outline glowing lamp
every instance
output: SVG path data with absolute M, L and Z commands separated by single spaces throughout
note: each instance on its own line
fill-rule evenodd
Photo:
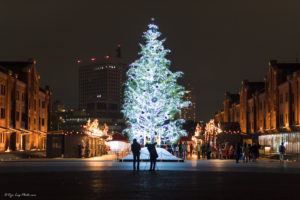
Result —
M 81 64 L 81 60 L 77 60 L 78 65 L 80 62 Z
M 110 56 L 106 55 L 108 56 L 105 56 L 106 59 L 109 59 Z
M 91 61 L 95 61 L 97 59 L 95 58 L 91 58 Z

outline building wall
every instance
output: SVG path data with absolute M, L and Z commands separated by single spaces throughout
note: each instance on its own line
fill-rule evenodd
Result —
M 0 96 L 0 151 L 11 150 L 18 150 L 45 149 L 46 145 L 46 135 L 48 128 L 48 109 L 50 98 L 50 91 L 48 90 L 44 91 L 40 90 L 39 83 L 39 77 L 36 72 L 36 60 L 30 60 L 27 62 L 0 62 L 1 71 L 0 72 L 0 85 L 2 89 Z M 16 65 L 19 67 L 18 71 L 11 70 L 10 67 Z M 44 102 L 42 107 L 42 102 Z
M 261 93 L 257 95 L 257 105 L 256 110 L 257 110 L 256 114 L 257 118 L 256 122 L 257 126 L 257 132 L 259 133 L 263 133 L 265 129 L 266 124 L 266 120 L 265 103 L 265 93 Z
M 215 116 L 216 121 L 234 122 L 238 121 L 240 125 L 242 133 L 249 134 L 257 134 L 255 133 L 263 134 L 286 133 L 300 130 L 300 64 L 296 63 L 278 63 L 275 61 L 270 61 L 268 65 L 268 71 L 264 81 L 264 88 L 261 87 L 261 83 L 257 82 L 249 82 L 246 80 L 242 81 L 241 91 L 239 93 L 240 99 L 238 104 L 231 104 L 226 94 L 223 102 L 224 110 L 224 115 L 222 119 L 221 112 L 218 112 Z M 239 112 L 239 118 L 235 117 L 237 112 Z

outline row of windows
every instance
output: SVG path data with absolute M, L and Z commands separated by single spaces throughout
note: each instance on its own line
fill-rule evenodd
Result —
M 1 90 L 0 94 L 3 96 L 5 96 L 6 92 L 6 88 L 4 84 L 3 86 L 1 83 Z M 16 93 L 16 100 L 20 100 L 20 93 L 18 90 Z M 22 92 L 21 97 L 22 102 L 25 102 L 25 94 L 23 93 Z M 45 101 L 42 101 L 42 108 L 45 108 Z M 36 110 L 36 102 L 34 99 L 34 110 Z M 39 108 L 41 104 L 40 100 L 39 99 Z M 31 106 L 29 103 L 29 108 L 31 108 Z
M 283 94 L 280 94 L 279 97 L 279 103 L 282 104 L 283 102 Z M 294 95 L 295 94 L 291 93 L 291 104 L 294 104 Z M 288 102 L 289 96 L 287 92 L 285 94 L 285 102 Z
M 87 109 L 90 110 L 96 109 L 95 108 L 96 105 L 97 107 L 97 109 L 101 110 L 105 110 L 107 109 L 115 111 L 118 110 L 118 104 L 112 104 L 100 103 L 94 104 L 96 103 L 88 103 L 87 105 Z
M 1 108 L 0 111 L 0 115 L 1 119 L 5 119 L 6 117 L 6 113 L 4 108 Z M 18 121 L 20 120 L 20 113 L 17 111 L 15 114 L 15 120 Z M 42 124 L 43 127 L 45 123 L 45 119 L 43 117 L 41 121 L 41 118 L 39 118 L 39 124 Z M 21 119 L 24 123 L 25 121 L 25 113 L 22 113 L 22 117 Z M 36 124 L 36 119 L 34 119 L 34 124 Z M 31 121 L 30 116 L 29 118 L 29 124 Z M 11 114 L 11 117 L 13 117 L 13 114 Z
M 1 95 L 4 96 L 6 92 L 6 88 L 4 84 L 3 86 L 1 83 Z
M 5 133 L 1 132 L 0 135 L 0 143 L 5 143 Z

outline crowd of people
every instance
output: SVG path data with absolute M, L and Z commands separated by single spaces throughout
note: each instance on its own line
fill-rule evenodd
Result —
M 180 142 L 177 144 L 169 145 L 165 145 L 165 149 L 167 150 L 175 156 L 176 156 L 183 159 L 191 158 L 193 156 L 192 155 L 196 154 L 198 160 L 199 159 L 209 159 L 213 158 L 224 159 L 235 159 L 238 164 L 239 160 L 243 160 L 243 162 L 247 162 L 251 161 L 255 162 L 256 160 L 259 156 L 259 146 L 254 143 L 252 144 L 254 145 L 247 144 L 225 145 L 221 145 L 217 148 L 214 147 L 208 143 L 203 143 L 201 146 L 199 143 L 195 145 L 191 143 L 189 144 L 186 142 Z
M 252 161 L 252 162 L 256 162 L 256 160 L 259 156 L 259 145 L 255 144 L 256 143 L 250 144 L 245 144 L 247 143 L 241 144 L 239 143 L 235 145 L 219 145 L 218 149 L 207 143 L 203 143 L 201 146 L 199 143 L 195 145 L 192 143 L 188 144 L 187 142 L 181 142 L 181 140 L 178 144 L 174 144 L 170 145 L 165 144 L 163 147 L 168 151 L 175 156 L 179 158 L 185 159 L 191 157 L 195 154 L 197 155 L 197 159 L 209 159 L 213 158 L 220 159 L 235 159 L 237 164 L 241 159 L 245 163 Z M 140 154 L 141 146 L 135 138 L 132 143 L 131 148 L 133 154 L 133 170 L 139 170 Z M 156 160 L 158 156 L 155 146 L 156 146 L 156 143 L 150 144 L 145 144 L 149 152 L 150 158 L 150 171 L 155 171 Z M 285 148 L 282 142 L 279 148 L 280 155 L 280 159 L 281 163 L 284 160 Z

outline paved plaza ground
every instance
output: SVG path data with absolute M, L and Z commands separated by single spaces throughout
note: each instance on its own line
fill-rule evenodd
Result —
M 300 162 L 288 162 L 282 163 L 272 160 L 259 160 L 255 163 L 241 163 L 237 164 L 232 160 L 190 160 L 183 163 L 177 162 L 159 162 L 158 167 L 156 172 L 148 172 L 149 163 L 141 163 L 141 172 L 132 172 L 132 162 L 120 162 L 112 161 L 99 157 L 101 158 L 83 159 L 36 159 L 4 162 L 0 162 L 0 176 L 1 194 L 0 199 L 140 199 L 189 199 L 193 200 L 198 199 L 250 199 L 254 200 L 259 199 L 299 199 L 300 191 Z

